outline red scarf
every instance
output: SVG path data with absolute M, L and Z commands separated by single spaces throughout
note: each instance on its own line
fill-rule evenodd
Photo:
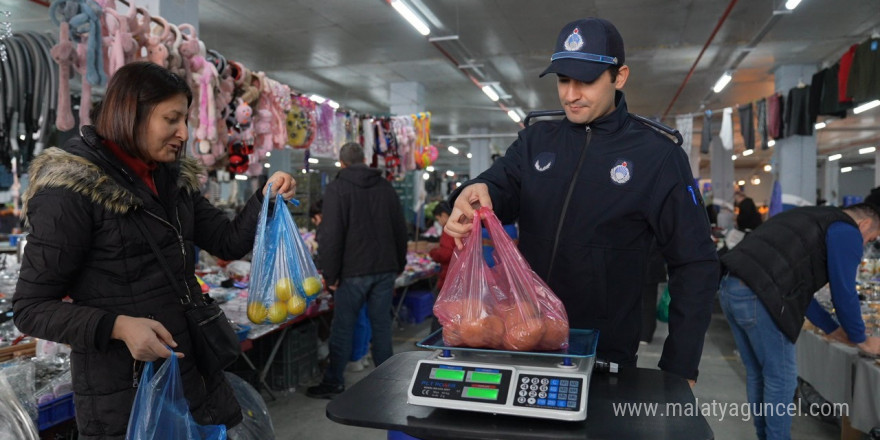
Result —
M 142 160 L 134 157 L 129 154 L 113 141 L 104 139 L 104 143 L 115 156 L 127 166 L 134 171 L 137 176 L 151 189 L 154 194 L 158 195 L 157 189 L 153 180 L 152 171 L 157 168 L 157 163 L 147 164 Z

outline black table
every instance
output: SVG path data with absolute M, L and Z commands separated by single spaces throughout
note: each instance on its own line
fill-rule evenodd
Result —
M 588 398 L 587 421 L 571 422 L 452 410 L 406 404 L 407 389 L 418 360 L 428 358 L 429 351 L 414 351 L 397 354 L 329 403 L 325 411 L 329 419 L 342 424 L 387 430 L 396 430 L 423 439 L 616 439 L 713 439 L 714 435 L 705 419 L 701 415 L 689 386 L 684 379 L 658 370 L 642 369 L 629 369 L 615 375 L 597 373 L 592 376 Z M 659 403 L 654 416 L 645 415 L 645 406 L 641 407 L 641 415 L 615 414 L 613 403 L 641 403 Z M 678 416 L 666 416 L 672 410 L 678 411 Z

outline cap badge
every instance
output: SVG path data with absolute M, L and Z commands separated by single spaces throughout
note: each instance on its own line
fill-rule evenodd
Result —
M 626 183 L 630 180 L 631 176 L 630 164 L 625 160 L 621 160 L 611 169 L 610 174 L 611 180 L 617 184 L 621 185 Z
M 579 29 L 575 28 L 565 41 L 564 46 L 567 51 L 576 51 L 580 50 L 583 46 L 584 42 L 583 38 L 579 34 Z

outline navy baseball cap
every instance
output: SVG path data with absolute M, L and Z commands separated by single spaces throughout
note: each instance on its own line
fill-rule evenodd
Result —
M 554 73 L 588 83 L 595 81 L 602 73 L 612 65 L 620 66 L 624 64 L 625 56 L 623 40 L 618 31 L 612 23 L 606 20 L 597 18 L 587 18 L 578 20 L 565 25 L 560 32 L 556 43 L 550 66 L 539 75 L 540 78 L 549 73 Z

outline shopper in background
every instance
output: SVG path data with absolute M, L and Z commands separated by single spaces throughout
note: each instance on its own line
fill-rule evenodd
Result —
M 762 224 L 762 218 L 753 200 L 740 190 L 734 193 L 735 206 L 738 208 L 738 212 L 736 216 L 736 225 L 738 229 L 745 232 L 753 230 Z
M 339 158 L 342 168 L 335 180 L 327 185 L 323 199 L 323 218 L 319 243 L 321 267 L 328 286 L 334 291 L 334 313 L 330 338 L 330 363 L 320 384 L 307 389 L 308 397 L 331 398 L 344 390 L 344 371 L 352 350 L 352 337 L 359 310 L 366 301 L 372 329 L 372 355 L 374 363 L 378 366 L 392 355 L 391 303 L 395 278 L 405 268 L 407 243 L 405 222 L 399 198 L 390 183 L 382 177 L 381 171 L 365 166 L 363 148 L 356 143 L 347 143 L 340 149 Z
M 659 365 L 662 369 L 694 381 L 698 376 L 698 367 L 719 276 L 717 258 L 702 198 L 692 176 L 687 156 L 675 143 L 629 115 L 622 91 L 631 70 L 625 64 L 623 40 L 614 26 L 606 20 L 591 18 L 568 23 L 560 32 L 550 66 L 541 74 L 556 73 L 559 98 L 567 116 L 561 121 L 538 121 L 519 133 L 519 137 L 491 167 L 449 197 L 455 203 L 446 229 L 457 241 L 471 233 L 472 203 L 493 208 L 503 223 L 519 222 L 519 248 L 528 262 L 564 303 L 572 328 L 594 328 L 599 330 L 598 357 L 634 368 L 640 336 L 641 308 L 649 249 L 655 239 L 667 263 L 670 276 L 670 330 Z
M 203 171 L 196 161 L 183 157 L 187 139 L 187 116 L 192 94 L 184 79 L 153 63 L 137 62 L 122 66 L 110 80 L 95 126 L 83 126 L 80 135 L 67 142 L 63 148 L 50 148 L 34 159 L 29 168 L 30 181 L 22 213 L 31 229 L 13 302 L 15 324 L 23 333 L 72 346 L 71 365 L 77 425 L 80 439 L 122 439 L 126 434 L 128 421 L 144 362 L 170 357 L 169 345 L 179 358 L 183 390 L 197 424 L 223 424 L 232 429 L 229 436 L 235 439 L 237 425 L 242 419 L 241 410 L 222 372 L 206 375 L 197 370 L 183 307 L 144 234 L 151 234 L 174 273 L 193 295 L 201 294 L 194 272 L 194 245 L 226 260 L 239 259 L 252 249 L 262 200 L 279 192 L 286 200 L 294 196 L 295 180 L 283 171 L 271 175 L 272 195 L 264 187 L 251 197 L 244 209 L 231 221 L 223 211 L 212 206 L 199 190 L 199 176 Z
M 859 204 L 842 209 L 834 207 L 806 207 L 793 209 L 776 215 L 748 235 L 734 248 L 721 257 L 725 275 L 721 282 L 720 299 L 722 308 L 728 320 L 747 373 L 747 393 L 750 405 L 764 405 L 753 407 L 754 423 L 759 439 L 790 439 L 791 417 L 788 411 L 754 412 L 766 408 L 786 408 L 793 401 L 797 380 L 795 343 L 800 333 L 805 316 L 834 339 L 855 344 L 863 351 L 872 354 L 880 354 L 880 337 L 867 337 L 855 284 L 864 245 L 880 236 L 880 206 L 868 204 Z M 812 296 L 828 282 L 839 326 Z

